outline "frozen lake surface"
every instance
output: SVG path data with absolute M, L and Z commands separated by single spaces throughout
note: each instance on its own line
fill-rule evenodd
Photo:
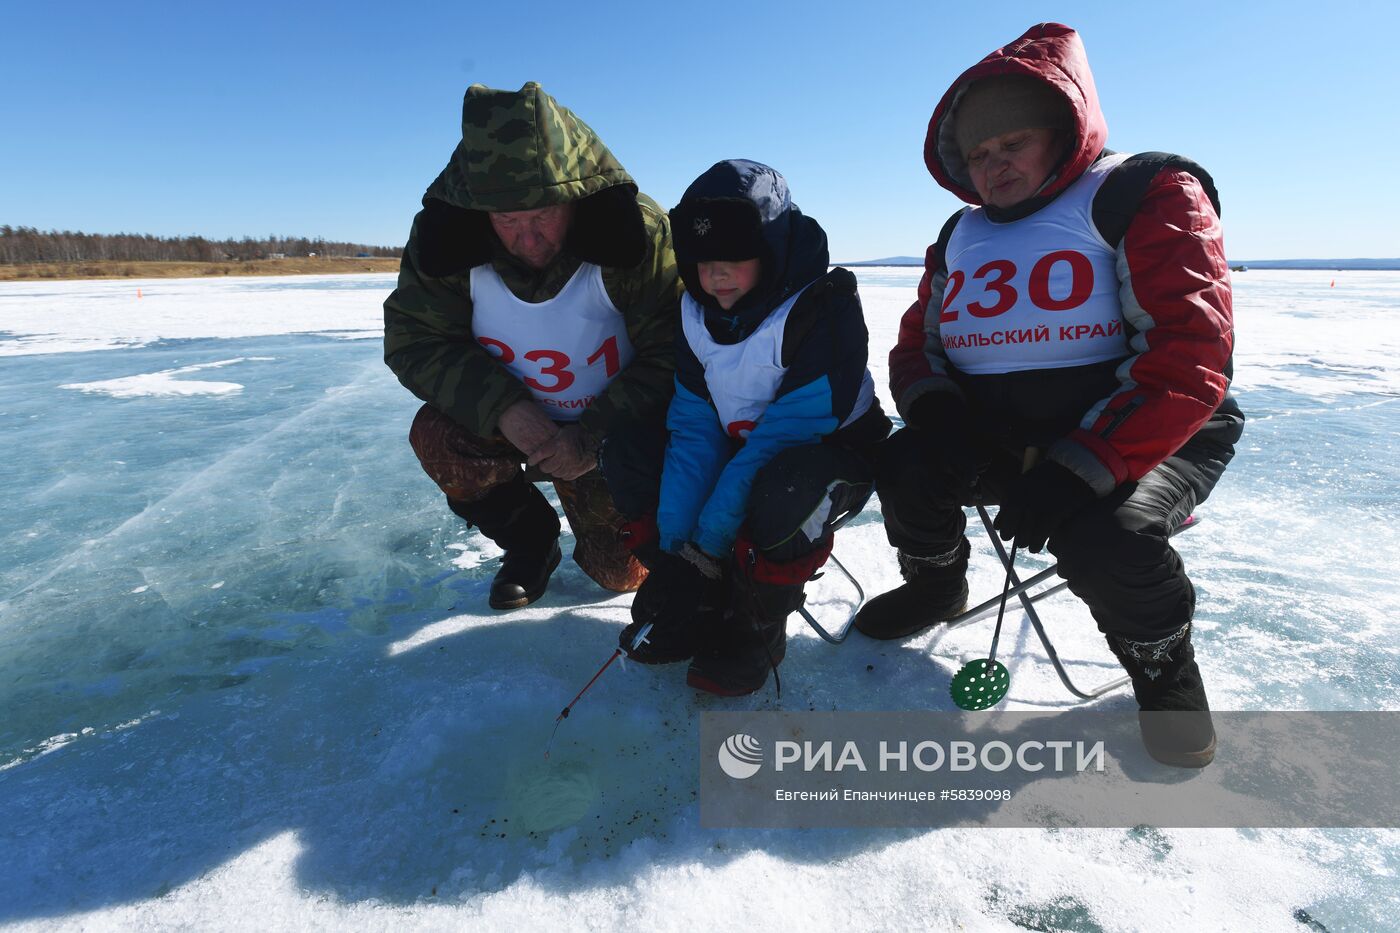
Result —
M 951 673 L 985 651 L 990 625 L 881 645 L 855 636 L 841 648 L 825 645 L 793 618 L 781 702 L 768 690 L 735 703 L 699 696 L 684 686 L 684 667 L 610 669 L 561 729 L 549 764 L 541 755 L 556 713 L 610 653 L 631 599 L 603 593 L 566 559 L 540 603 L 505 615 L 484 609 L 498 551 L 448 513 L 405 441 L 416 402 L 380 362 L 380 308 L 393 276 L 0 284 L 0 434 L 6 450 L 0 516 L 0 926 L 97 929 L 686 928 L 728 909 L 760 928 L 1399 930 L 1398 831 L 1094 830 L 712 831 L 698 827 L 696 711 L 711 709 L 947 709 Z M 1397 709 L 1400 523 L 1400 273 L 1256 271 L 1236 275 L 1236 393 L 1251 419 L 1235 462 L 1180 547 L 1198 589 L 1197 646 L 1212 705 L 1220 709 Z M 889 412 L 885 355 L 917 281 L 916 269 L 859 269 L 876 382 Z M 1001 653 L 1014 674 L 1007 710 L 1070 706 L 1024 617 L 1010 611 Z M 1117 667 L 1078 601 L 1061 597 L 1044 614 L 1074 674 L 1100 681 Z M 875 503 L 837 538 L 836 552 L 874 594 L 898 582 Z M 981 531 L 974 538 L 973 595 L 996 594 L 1003 575 Z M 1125 691 L 1097 702 L 1131 709 Z

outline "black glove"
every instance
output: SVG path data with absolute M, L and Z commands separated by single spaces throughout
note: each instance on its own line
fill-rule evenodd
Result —
M 966 404 L 963 399 L 951 392 L 935 391 L 926 393 L 917 399 L 909 413 L 907 424 L 926 431 L 950 434 L 958 436 L 968 433 L 968 413 Z
M 726 582 L 721 574 L 713 578 L 706 576 L 695 564 L 674 553 L 662 552 L 634 597 L 631 610 L 633 620 L 642 624 L 653 623 L 662 627 L 686 624 L 708 611 L 721 606 L 727 590 Z
M 1070 470 L 1053 461 L 1043 461 L 1016 480 L 1005 496 L 994 524 L 995 529 L 1003 541 L 1014 541 L 1014 547 L 1037 553 L 1043 549 L 1049 537 L 1073 513 L 1087 506 L 1097 498 L 1090 486 Z
M 981 468 L 972 440 L 973 432 L 967 406 L 963 399 L 950 392 L 937 391 L 927 393 L 916 400 L 909 413 L 907 424 L 924 432 L 932 446 L 936 447 L 940 458 L 948 464 L 951 478 L 963 487 L 970 488 L 976 484 Z

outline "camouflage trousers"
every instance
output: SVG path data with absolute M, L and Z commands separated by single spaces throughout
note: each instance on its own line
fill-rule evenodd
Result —
M 623 545 L 619 532 L 624 520 L 616 510 L 601 474 L 596 469 L 570 481 L 553 479 L 534 468 L 523 468 L 526 456 L 501 436 L 483 437 L 472 434 L 433 407 L 425 404 L 417 413 L 410 431 L 410 442 L 425 472 L 454 504 L 468 504 L 484 498 L 493 488 L 513 480 L 523 472 L 529 482 L 552 482 L 576 540 L 572 558 L 587 575 L 605 589 L 620 592 L 635 592 L 648 573 Z

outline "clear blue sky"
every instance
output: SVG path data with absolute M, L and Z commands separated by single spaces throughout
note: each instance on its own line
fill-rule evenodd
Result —
M 771 163 L 789 177 L 797 202 L 827 228 L 836 261 L 920 253 L 958 203 L 935 185 L 922 165 L 921 144 L 933 104 L 961 70 L 1040 20 L 1066 21 L 1083 35 L 1110 127 L 1109 146 L 1122 151 L 1164 149 L 1190 155 L 1213 172 L 1223 194 L 1228 252 L 1233 259 L 1400 256 L 1400 128 L 1395 38 L 1400 17 L 1395 4 L 1251 3 L 1094 4 L 906 2 L 687 4 L 672 1 L 576 4 L 461 0 L 453 3 L 81 2 L 0 0 L 0 223 L 87 231 L 226 236 L 287 234 L 389 245 L 402 243 L 423 190 L 445 163 L 458 137 L 461 93 L 473 81 L 510 89 L 533 79 L 591 124 L 654 199 L 669 207 L 692 178 L 717 159 L 742 156 Z

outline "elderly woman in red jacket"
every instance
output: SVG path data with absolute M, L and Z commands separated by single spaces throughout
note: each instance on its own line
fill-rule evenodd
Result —
M 978 495 L 1000 501 L 997 532 L 1020 548 L 1053 552 L 1072 591 L 1083 599 L 1129 675 L 1141 710 L 1189 712 L 1189 717 L 1143 717 L 1144 738 L 1152 755 L 1169 764 L 1203 767 L 1213 757 L 1215 738 L 1190 633 L 1196 595 L 1168 535 L 1211 491 L 1231 459 L 1245 419 L 1229 394 L 1233 338 L 1230 283 L 1213 183 L 1200 166 L 1168 153 L 1116 154 L 1106 148 L 1107 129 L 1083 46 L 1072 28 L 1043 23 L 963 73 L 942 98 L 930 121 L 924 159 L 935 181 L 971 205 L 954 214 L 929 250 L 917 300 L 905 314 L 890 361 L 892 392 L 907 426 L 887 440 L 876 485 L 905 584 L 865 605 L 855 625 L 874 638 L 901 638 L 956 615 L 965 606 L 968 553 L 963 506 Z M 1037 466 L 1021 472 L 1027 447 L 1040 454 Z

